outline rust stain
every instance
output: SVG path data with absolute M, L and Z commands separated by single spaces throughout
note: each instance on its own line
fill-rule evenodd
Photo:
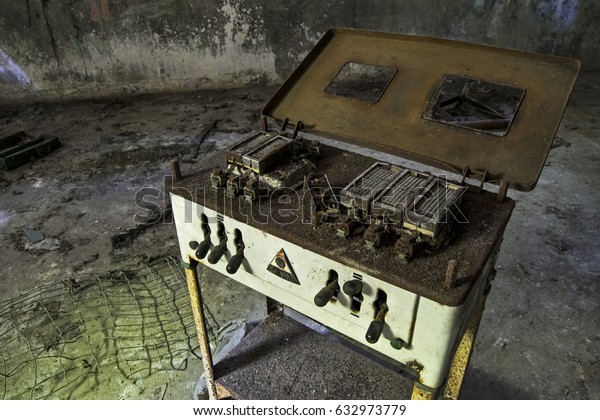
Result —
M 102 17 L 105 22 L 109 22 L 112 20 L 112 16 L 111 16 L 109 7 L 108 2 L 108 0 L 100 0 L 100 5 L 102 13 Z
M 109 23 L 112 19 L 108 2 L 108 0 L 100 0 L 99 5 L 95 2 L 90 2 L 90 19 L 95 22 L 100 23 L 105 22 Z
M 101 23 L 102 20 L 100 14 L 97 4 L 95 2 L 91 2 L 93 3 L 90 3 L 90 19 L 95 22 L 100 23 Z
M 424 366 L 415 359 L 406 363 L 407 366 L 413 369 L 419 373 L 419 374 L 423 371 L 424 367 Z

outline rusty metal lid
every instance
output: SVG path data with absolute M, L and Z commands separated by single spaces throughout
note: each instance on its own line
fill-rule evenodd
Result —
M 302 122 L 306 130 L 354 144 L 415 160 L 441 169 L 464 173 L 466 168 L 475 172 L 487 172 L 487 182 L 506 181 L 511 188 L 528 192 L 535 187 L 557 130 L 581 64 L 575 59 L 523 52 L 449 40 L 348 29 L 330 29 L 323 37 L 263 109 L 263 115 L 281 121 Z

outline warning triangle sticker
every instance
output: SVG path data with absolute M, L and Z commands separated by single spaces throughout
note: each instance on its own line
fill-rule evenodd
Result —
M 267 269 L 270 272 L 280 277 L 289 282 L 300 285 L 300 283 L 286 254 L 282 248 L 272 260 Z

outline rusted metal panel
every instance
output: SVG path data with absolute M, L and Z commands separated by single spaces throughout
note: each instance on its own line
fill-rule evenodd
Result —
M 581 65 L 574 59 L 522 52 L 481 45 L 422 37 L 346 29 L 330 29 L 263 109 L 263 115 L 278 120 L 302 121 L 306 130 L 355 144 L 401 156 L 443 169 L 461 173 L 467 167 L 473 172 L 487 172 L 489 182 L 507 181 L 510 188 L 527 191 L 535 187 Z M 467 121 L 462 125 L 436 120 L 426 113 L 444 91 L 443 84 L 448 75 L 456 81 L 474 80 L 469 86 L 485 90 L 485 86 L 504 86 L 513 90 L 514 105 L 510 121 L 499 110 L 489 111 L 490 118 Z M 365 89 L 384 89 L 374 95 L 346 95 L 336 83 L 332 91 L 333 80 L 343 74 L 348 63 L 367 65 L 382 70 L 366 73 Z M 481 97 L 466 90 L 457 98 L 464 103 L 482 103 Z M 371 84 L 372 77 L 390 77 L 387 84 Z M 503 126 L 507 130 L 501 137 L 488 130 Z

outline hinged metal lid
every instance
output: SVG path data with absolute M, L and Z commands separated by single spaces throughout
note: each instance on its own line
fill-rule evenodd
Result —
M 418 161 L 436 167 L 461 173 L 472 172 L 487 172 L 487 182 L 507 182 L 511 188 L 528 191 L 535 187 L 557 130 L 579 70 L 579 62 L 574 59 L 523 52 L 448 40 L 347 29 L 330 29 L 322 38 L 264 108 L 263 115 L 282 122 L 287 118 L 304 124 L 305 130 Z

